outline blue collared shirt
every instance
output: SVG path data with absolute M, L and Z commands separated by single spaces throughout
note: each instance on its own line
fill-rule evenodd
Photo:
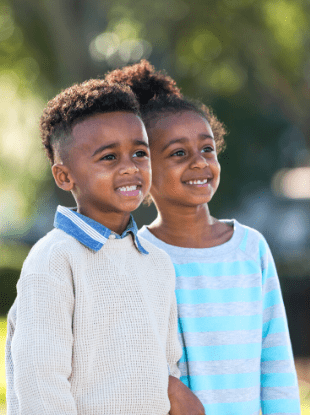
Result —
M 115 235 L 115 239 L 121 239 L 127 236 L 128 233 L 131 233 L 136 247 L 143 254 L 149 254 L 142 246 L 137 235 L 138 229 L 136 224 L 131 214 L 128 225 L 124 232 L 120 235 L 116 234 L 106 227 L 98 222 L 79 213 L 71 208 L 64 207 L 59 205 L 56 212 L 54 222 L 55 227 L 62 230 L 76 239 L 85 246 L 95 251 L 99 251 L 105 244 L 111 234 Z

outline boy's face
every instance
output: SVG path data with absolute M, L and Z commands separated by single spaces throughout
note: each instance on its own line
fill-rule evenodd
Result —
M 176 114 L 168 114 L 162 117 L 150 128 L 149 132 L 151 151 L 152 173 L 153 179 L 150 193 L 159 209 L 168 208 L 174 206 L 192 207 L 208 203 L 212 198 L 218 187 L 220 179 L 220 165 L 217 158 L 216 147 L 211 128 L 206 119 L 192 111 L 184 111 Z
M 119 222 L 125 216 L 128 220 L 130 212 L 138 208 L 148 191 L 151 183 L 151 172 L 148 143 L 148 139 L 144 125 L 140 118 L 132 113 L 120 112 L 112 112 L 90 116 L 73 127 L 71 141 L 63 164 L 67 167 L 71 188 L 66 190 L 71 190 L 77 202 L 79 212 L 105 225 L 107 217 L 109 222 L 114 221 Z

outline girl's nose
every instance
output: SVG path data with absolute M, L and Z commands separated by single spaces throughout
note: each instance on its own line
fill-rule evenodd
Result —
M 198 153 L 193 156 L 190 164 L 190 168 L 203 168 L 207 166 L 209 166 L 209 164 L 206 159 L 201 153 Z

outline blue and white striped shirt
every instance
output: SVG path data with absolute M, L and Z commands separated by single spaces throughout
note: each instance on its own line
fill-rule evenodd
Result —
M 183 347 L 183 355 L 180 361 L 181 379 L 197 396 L 203 404 L 207 415 L 258 415 L 261 408 L 263 414 L 300 414 L 299 392 L 282 296 L 275 266 L 268 244 L 260 233 L 235 221 L 226 221 L 234 227 L 233 237 L 227 242 L 219 246 L 201 249 L 176 247 L 165 243 L 157 238 L 144 226 L 138 234 L 169 254 L 174 264 L 176 275 L 176 294 L 178 305 L 180 339 Z
M 129 222 L 124 232 L 120 235 L 113 232 L 108 228 L 94 220 L 79 213 L 71 208 L 64 207 L 59 205 L 56 212 L 54 222 L 54 227 L 62 230 L 76 239 L 84 245 L 93 250 L 96 251 L 100 250 L 104 245 L 112 233 L 116 239 L 121 239 L 125 237 L 130 233 L 132 235 L 135 245 L 140 252 L 144 254 L 149 254 L 142 246 L 137 235 L 138 229 L 136 224 L 131 214 Z

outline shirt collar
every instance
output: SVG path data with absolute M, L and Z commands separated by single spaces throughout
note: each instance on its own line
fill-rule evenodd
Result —
M 95 251 L 99 251 L 105 244 L 111 234 L 114 234 L 116 239 L 121 239 L 127 236 L 128 232 L 132 235 L 135 245 L 139 251 L 144 254 L 149 254 L 142 246 L 137 235 L 138 229 L 136 224 L 132 215 L 130 215 L 130 219 L 126 229 L 121 235 L 116 234 L 106 227 L 98 222 L 79 213 L 71 208 L 58 205 L 54 221 L 54 227 L 62 230 L 76 239 L 87 247 Z

